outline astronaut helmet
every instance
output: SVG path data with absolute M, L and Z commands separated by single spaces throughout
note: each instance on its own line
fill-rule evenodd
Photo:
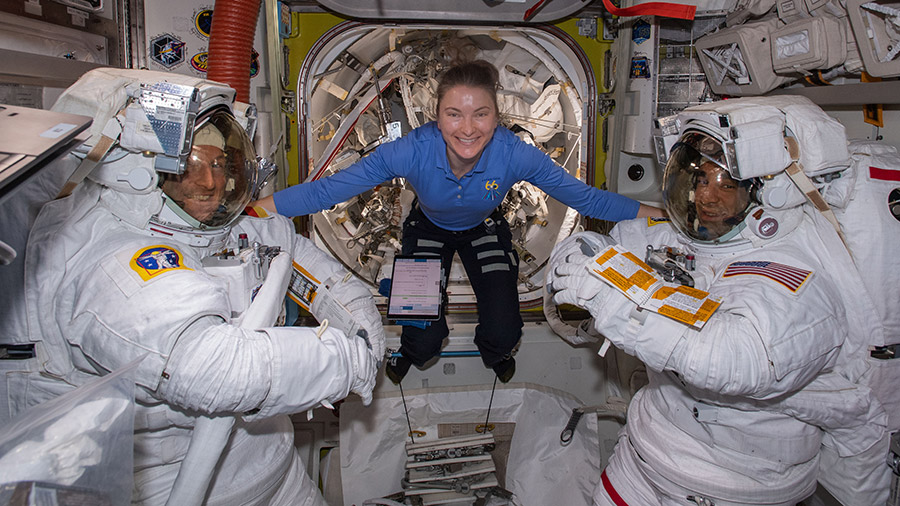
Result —
M 848 167 L 850 161 L 845 132 L 842 125 L 805 97 L 784 95 L 775 97 L 747 97 L 708 103 L 690 107 L 673 116 L 657 120 L 661 135 L 655 138 L 658 160 L 664 165 L 663 196 L 670 220 L 679 232 L 692 242 L 710 245 L 733 244 L 739 241 L 774 238 L 779 229 L 779 221 L 790 217 L 795 224 L 798 208 L 807 202 L 807 194 L 798 185 L 810 185 L 820 190 L 836 175 Z
M 201 230 L 214 230 L 229 226 L 251 200 L 253 187 L 257 181 L 257 167 L 255 153 L 248 135 L 235 118 L 228 107 L 220 105 L 199 115 L 194 128 L 190 150 L 181 173 L 160 172 L 158 184 L 164 195 L 164 202 L 170 213 L 162 212 L 153 219 L 175 227 L 188 227 Z
M 664 173 L 663 193 L 667 211 L 671 220 L 678 230 L 692 240 L 713 243 L 725 242 L 735 237 L 742 229 L 748 213 L 759 203 L 755 201 L 755 182 L 751 180 L 737 180 L 732 176 L 728 166 L 722 140 L 709 133 L 698 130 L 690 130 L 683 134 L 680 141 L 672 148 Z
M 166 228 L 165 236 L 175 233 L 191 234 L 191 243 L 199 236 L 218 237 L 228 233 L 229 226 L 258 193 L 260 164 L 251 141 L 256 121 L 255 107 L 235 101 L 235 91 L 225 84 L 189 76 L 145 70 L 101 68 L 87 73 L 61 95 L 53 110 L 94 117 L 89 138 L 79 149 L 78 156 L 99 161 L 86 178 L 113 191 L 120 197 L 107 196 L 108 206 L 116 216 L 139 227 L 155 230 Z

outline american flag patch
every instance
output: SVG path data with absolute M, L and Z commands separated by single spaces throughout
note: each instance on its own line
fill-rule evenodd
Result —
M 767 261 L 739 261 L 728 265 L 722 276 L 724 278 L 742 275 L 757 275 L 767 277 L 784 286 L 793 292 L 797 292 L 812 275 L 812 271 L 802 269 L 779 263 Z

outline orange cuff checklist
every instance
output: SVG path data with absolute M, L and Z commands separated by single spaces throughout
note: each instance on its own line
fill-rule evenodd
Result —
M 660 278 L 651 267 L 631 252 L 618 245 L 607 247 L 585 265 L 589 272 L 621 292 L 637 304 L 641 309 L 653 311 L 698 329 L 702 328 L 721 303 L 721 298 L 711 296 L 706 292 L 695 288 L 667 282 Z

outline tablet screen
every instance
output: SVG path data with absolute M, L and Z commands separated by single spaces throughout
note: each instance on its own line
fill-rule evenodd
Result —
M 388 319 L 397 320 L 436 320 L 440 318 L 441 312 L 441 259 L 437 257 L 405 256 L 396 256 L 394 260 L 391 286 L 388 304 Z

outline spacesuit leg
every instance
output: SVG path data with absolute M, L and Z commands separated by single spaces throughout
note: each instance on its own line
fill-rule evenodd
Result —
M 446 284 L 455 251 L 448 243 L 451 233 L 438 228 L 425 218 L 418 207 L 414 207 L 404 224 L 402 242 L 402 255 L 441 256 L 444 280 L 443 281 L 442 303 L 446 304 Z M 439 353 L 443 340 L 449 333 L 445 313 L 440 319 L 423 328 L 404 326 L 401 336 L 401 346 L 399 352 L 412 363 L 420 367 Z
M 598 506 L 651 506 L 664 504 L 656 491 L 643 475 L 637 464 L 637 454 L 628 439 L 627 429 L 623 429 L 620 433 L 618 442 L 610 459 L 599 480 L 593 496 L 594 504 Z
M 480 352 L 485 365 L 491 367 L 507 358 L 520 339 L 523 323 L 520 312 L 517 288 L 518 282 L 518 257 L 511 243 L 511 235 L 508 224 L 498 212 L 496 216 L 495 225 L 491 227 L 482 226 L 477 228 L 477 232 L 466 236 L 464 244 L 460 244 L 458 251 L 476 297 L 478 313 L 478 325 L 475 330 L 474 341 Z
M 888 504 L 891 476 L 890 468 L 887 464 L 891 436 L 887 434 L 883 440 L 861 454 L 850 457 L 840 457 L 835 449 L 824 444 L 820 453 L 819 470 L 827 470 L 829 479 L 820 482 L 825 489 L 844 506 L 882 505 Z M 868 473 L 863 470 L 874 470 Z
M 619 434 L 619 440 L 610 459 L 599 480 L 593 496 L 594 506 L 680 506 L 696 504 L 701 505 L 713 504 L 717 506 L 748 506 L 764 504 L 768 506 L 795 506 L 798 500 L 791 500 L 784 502 L 771 502 L 763 498 L 758 502 L 735 502 L 716 497 L 708 497 L 702 492 L 685 488 L 669 480 L 654 470 L 637 452 L 629 439 L 627 425 Z
M 282 484 L 278 491 L 272 499 L 271 506 L 328 506 L 321 494 L 316 485 L 306 472 L 303 463 L 295 449 L 291 466 L 285 476 Z

